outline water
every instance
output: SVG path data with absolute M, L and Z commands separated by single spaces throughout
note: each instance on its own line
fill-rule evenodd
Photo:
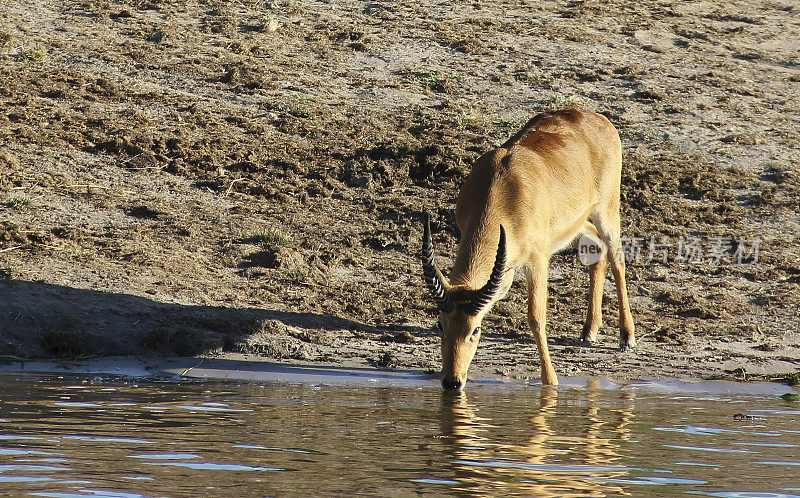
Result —
M 334 387 L 248 382 L 158 382 L 103 376 L 45 376 L 0 374 L 0 493 L 61 497 L 82 496 L 180 496 L 349 495 L 355 493 L 385 496 L 515 494 L 530 496 L 660 496 L 671 494 L 730 497 L 800 496 L 800 403 L 784 403 L 774 394 L 735 394 L 684 389 L 680 384 L 616 386 L 589 381 L 584 385 L 560 388 L 475 386 L 465 395 L 444 395 L 433 385 L 418 388 Z

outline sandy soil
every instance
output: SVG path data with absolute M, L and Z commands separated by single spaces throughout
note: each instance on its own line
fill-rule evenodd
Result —
M 624 143 L 623 231 L 631 243 L 628 282 L 641 345 L 632 353 L 616 351 L 616 299 L 608 279 L 601 344 L 586 348 L 578 343 L 585 308 L 587 273 L 572 253 L 555 257 L 551 273 L 549 329 L 554 364 L 560 375 L 599 375 L 613 378 L 672 377 L 730 378 L 779 377 L 800 370 L 800 166 L 796 155 L 800 142 L 800 9 L 790 0 L 725 2 L 664 0 L 415 2 L 156 0 L 112 1 L 0 0 L 0 353 L 4 359 L 159 354 L 234 356 L 244 353 L 277 360 L 438 370 L 438 339 L 433 330 L 434 306 L 422 283 L 418 258 L 423 210 L 433 213 L 438 263 L 447 271 L 457 239 L 453 210 L 458 188 L 474 160 L 541 110 L 573 105 L 604 113 L 617 125 Z M 538 358 L 525 326 L 523 281 L 490 315 L 472 373 L 538 378 Z

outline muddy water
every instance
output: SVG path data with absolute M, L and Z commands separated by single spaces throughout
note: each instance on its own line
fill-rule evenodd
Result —
M 363 493 L 400 496 L 417 494 L 460 495 L 515 493 L 530 496 L 659 496 L 670 493 L 726 497 L 759 496 L 800 496 L 800 404 L 780 401 L 775 394 L 734 394 L 662 385 L 635 384 L 623 387 L 593 382 L 560 388 L 478 386 L 461 396 L 449 396 L 432 387 L 393 388 L 292 385 L 250 382 L 158 382 L 99 376 L 25 376 L 0 374 L 0 491 L 38 496 L 183 496 L 194 495 L 243 496 Z

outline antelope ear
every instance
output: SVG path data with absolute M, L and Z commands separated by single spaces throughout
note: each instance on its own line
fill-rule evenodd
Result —
M 472 316 L 476 316 L 487 306 L 492 302 L 502 282 L 506 269 L 506 237 L 504 228 L 501 223 L 500 228 L 500 234 L 495 263 L 488 281 L 477 293 L 468 306 L 467 313 Z
M 433 249 L 431 232 L 430 227 L 430 215 L 426 211 L 425 218 L 422 251 L 422 261 L 424 278 L 426 283 L 431 291 L 439 309 L 444 312 L 450 313 L 455 309 L 451 298 L 447 290 L 448 286 L 440 270 L 434 265 L 433 258 Z

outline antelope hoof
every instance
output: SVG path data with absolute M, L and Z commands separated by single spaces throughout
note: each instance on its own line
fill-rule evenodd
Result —
M 463 384 L 457 377 L 453 376 L 447 376 L 443 377 L 441 381 L 443 389 L 448 390 L 460 390 L 463 388 Z
M 581 336 L 580 344 L 585 347 L 594 345 L 597 341 L 597 333 L 592 333 L 585 331 Z
M 598 325 L 594 327 L 590 320 L 584 323 L 581 338 L 581 344 L 585 346 L 591 345 L 597 341 L 597 337 L 598 331 L 600 327 Z
M 620 351 L 625 352 L 634 350 L 636 348 L 637 344 L 635 340 L 622 340 L 620 343 Z

